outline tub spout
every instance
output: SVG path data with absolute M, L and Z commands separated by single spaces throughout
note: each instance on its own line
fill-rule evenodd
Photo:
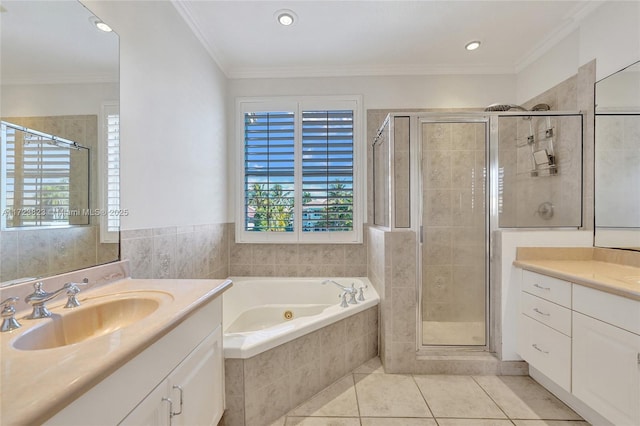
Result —
M 330 279 L 327 279 L 323 281 L 322 280 L 321 284 L 324 285 L 328 283 L 332 283 L 338 287 L 343 291 L 350 294 L 354 294 L 356 293 L 356 289 L 352 286 L 353 287 L 349 287 L 343 286 L 335 281 Z

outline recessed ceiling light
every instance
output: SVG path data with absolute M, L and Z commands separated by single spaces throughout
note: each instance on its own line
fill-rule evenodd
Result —
M 284 26 L 289 26 L 293 25 L 296 19 L 296 16 L 294 12 L 290 10 L 286 9 L 282 10 L 280 10 L 275 13 L 276 18 L 279 23 Z
M 471 51 L 475 50 L 480 47 L 481 42 L 479 41 L 471 41 L 465 45 L 465 49 L 469 51 Z
M 112 32 L 112 30 L 110 26 L 109 26 L 98 18 L 94 16 L 93 16 L 89 18 L 90 23 L 93 25 L 98 29 L 104 32 Z

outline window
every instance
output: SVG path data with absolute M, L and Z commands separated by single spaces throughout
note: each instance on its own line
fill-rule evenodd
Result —
M 85 170 L 88 164 L 88 153 L 87 149 L 63 138 L 13 124 L 2 122 L 1 128 L 5 161 L 3 192 L 6 196 L 2 199 L 3 215 L 3 228 L 20 227 L 32 227 L 70 224 L 70 207 L 72 179 L 71 166 L 75 161 L 76 167 L 82 166 L 83 159 Z M 71 153 L 83 151 L 74 157 Z M 76 193 L 78 193 L 78 185 L 76 181 Z
M 119 105 L 116 103 L 105 103 L 102 108 L 102 122 L 100 159 L 100 163 L 102 170 L 100 174 L 101 182 L 101 208 L 105 213 L 100 216 L 101 224 L 100 239 L 102 243 L 117 243 L 119 240 L 120 218 L 123 211 L 120 206 L 120 177 L 119 146 L 120 138 L 119 115 Z
M 321 97 L 300 100 L 253 100 L 239 99 L 238 104 L 238 132 L 242 148 L 237 156 L 240 164 L 237 180 L 240 189 L 237 202 L 236 241 L 244 242 L 362 242 L 360 199 L 360 153 L 358 147 L 360 98 L 345 98 Z

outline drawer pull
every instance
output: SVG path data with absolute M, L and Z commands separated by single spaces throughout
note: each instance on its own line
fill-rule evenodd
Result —
M 551 314 L 550 313 L 546 313 L 541 311 L 537 308 L 534 308 L 533 311 L 541 315 L 546 316 L 551 316 Z
M 549 352 L 541 349 L 536 345 L 538 344 L 532 344 L 532 347 L 538 351 L 543 353 L 545 354 L 549 354 Z
M 550 287 L 546 287 L 542 286 L 537 283 L 533 284 L 534 287 L 544 290 L 549 291 L 552 289 Z

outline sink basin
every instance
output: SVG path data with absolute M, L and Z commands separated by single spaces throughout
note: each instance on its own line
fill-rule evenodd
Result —
M 21 350 L 34 350 L 49 349 L 73 344 L 110 333 L 128 326 L 146 317 L 152 313 L 161 305 L 157 299 L 141 296 L 129 296 L 129 297 L 113 299 L 86 306 L 82 306 L 69 311 L 65 309 L 62 315 L 54 313 L 51 318 L 43 320 L 43 323 L 27 331 L 16 339 L 13 344 L 14 348 Z

